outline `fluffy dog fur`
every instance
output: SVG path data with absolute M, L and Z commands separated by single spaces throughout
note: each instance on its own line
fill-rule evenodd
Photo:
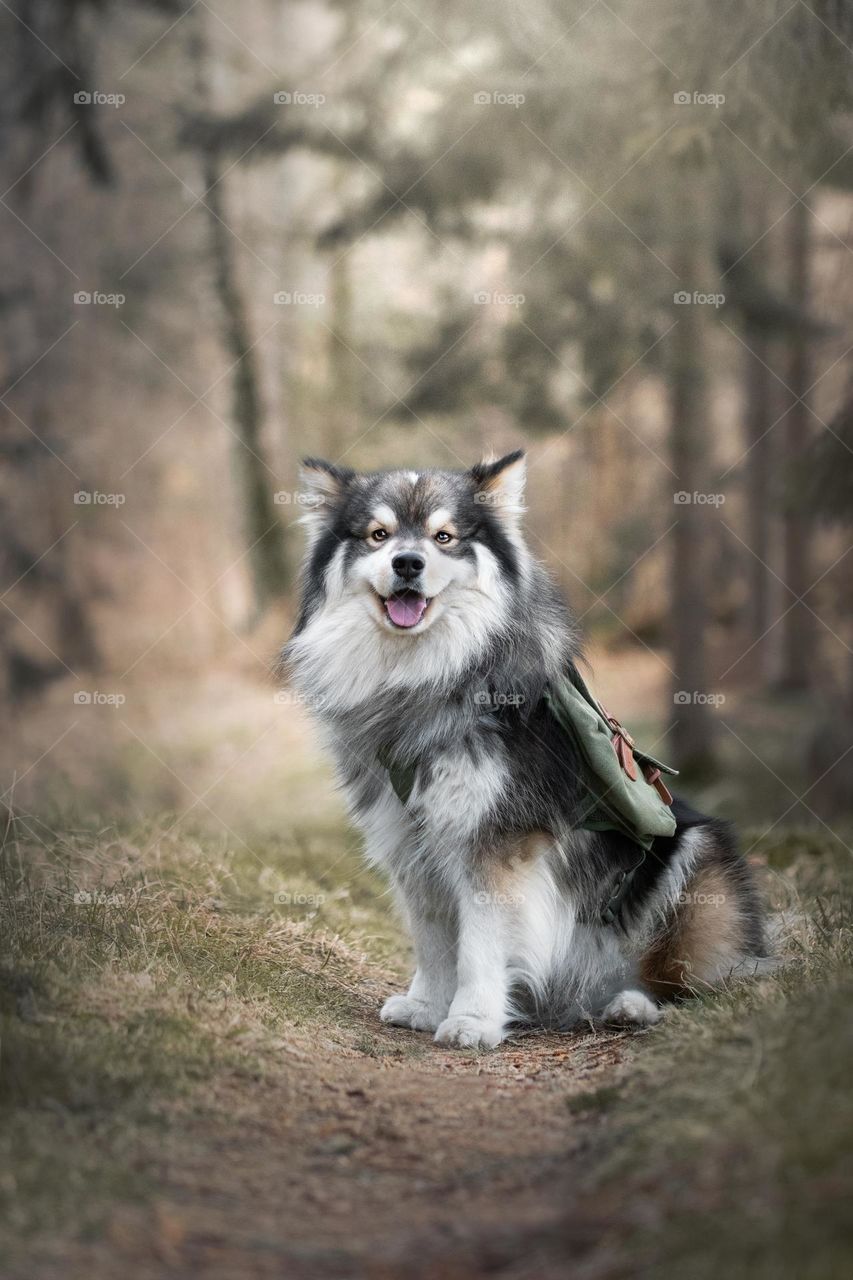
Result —
M 433 1033 L 439 1044 L 493 1048 L 518 1021 L 564 1028 L 585 1017 L 639 1027 L 658 1021 L 661 1000 L 717 982 L 763 953 L 762 912 L 748 872 L 727 826 L 675 801 L 676 835 L 658 840 L 634 876 L 614 922 L 604 925 L 601 915 L 619 872 L 636 866 L 639 848 L 620 834 L 579 831 L 576 817 L 583 792 L 571 745 L 548 709 L 542 693 L 549 680 L 580 660 L 576 627 L 555 586 L 527 549 L 520 529 L 525 464 L 521 452 L 463 471 L 396 471 L 361 474 L 317 460 L 307 460 L 304 473 L 312 493 L 300 616 L 283 660 L 322 723 L 353 817 L 365 835 L 367 858 L 390 877 L 412 934 L 417 968 L 408 992 L 390 997 L 379 1015 L 387 1022 Z M 396 793 L 386 765 L 413 768 L 413 786 L 405 804 Z

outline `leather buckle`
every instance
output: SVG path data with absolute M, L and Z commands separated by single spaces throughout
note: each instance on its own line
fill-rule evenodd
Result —
M 604 708 L 608 723 L 613 732 L 611 741 L 621 768 L 631 780 L 636 780 L 638 776 L 636 763 L 633 753 L 634 741 L 630 734 L 616 718 L 612 716 Z
M 661 799 L 666 805 L 671 806 L 673 802 L 673 796 L 664 782 L 660 769 L 655 766 L 649 765 L 644 765 L 643 770 L 646 781 L 655 788 Z

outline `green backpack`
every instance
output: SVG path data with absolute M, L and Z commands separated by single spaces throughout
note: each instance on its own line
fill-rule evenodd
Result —
M 618 830 L 647 851 L 656 836 L 673 836 L 677 823 L 671 809 L 672 798 L 661 775 L 677 776 L 677 771 L 636 747 L 633 740 L 615 718 L 611 717 L 591 693 L 578 673 L 573 670 L 570 675 L 552 682 L 544 695 L 557 721 L 573 742 L 584 765 L 584 786 L 588 795 L 582 803 L 579 827 L 593 831 Z
M 670 807 L 672 798 L 661 778 L 663 774 L 677 777 L 677 771 L 646 753 L 639 751 L 625 730 L 595 699 L 577 672 L 573 670 L 570 675 L 551 682 L 544 695 L 553 715 L 574 744 L 584 767 L 583 782 L 587 795 L 581 806 L 578 828 L 595 831 L 614 830 L 621 832 L 647 852 L 656 836 L 673 836 L 677 824 Z M 378 751 L 378 761 L 387 771 L 396 794 L 404 805 L 408 802 L 416 777 L 418 761 L 400 762 L 387 749 Z
M 672 798 L 661 775 L 677 776 L 677 771 L 637 748 L 627 731 L 597 702 L 575 669 L 549 684 L 544 696 L 554 717 L 575 746 L 576 755 L 582 763 L 585 795 L 577 824 L 579 829 L 620 832 L 639 847 L 639 856 L 632 866 L 618 870 L 606 889 L 595 917 L 601 925 L 619 925 L 630 888 L 656 837 L 669 837 L 675 834 L 676 821 L 671 808 Z M 387 770 L 393 789 L 404 806 L 408 802 L 415 783 L 419 760 L 399 761 L 385 747 L 376 754 L 379 764 Z

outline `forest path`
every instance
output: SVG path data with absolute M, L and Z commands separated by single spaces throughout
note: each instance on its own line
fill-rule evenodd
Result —
M 37 975 L 36 1020 L 11 1020 L 3 1057 L 19 1058 L 18 1125 L 7 1143 L 25 1148 L 8 1172 L 11 1209 L 37 1224 L 34 1236 L 23 1227 L 0 1265 L 3 1280 L 103 1280 L 175 1277 L 452 1277 L 485 1274 L 560 1276 L 561 1234 L 572 1216 L 571 1243 L 588 1228 L 572 1209 L 590 1184 L 575 1160 L 614 1084 L 632 1050 L 631 1034 L 582 1028 L 572 1035 L 528 1034 L 484 1054 L 440 1048 L 428 1035 L 382 1025 L 377 1014 L 388 994 L 403 989 L 412 959 L 383 884 L 366 870 L 302 708 L 276 705 L 269 690 L 223 672 L 191 700 L 170 689 L 155 706 L 130 702 L 110 767 L 144 817 L 92 831 L 74 824 L 50 832 L 26 815 L 7 838 L 8 903 L 28 906 L 9 922 L 16 957 L 13 976 Z M 103 759 L 60 744 L 48 759 L 81 794 L 91 795 Z M 49 708 L 30 724 L 32 758 L 58 736 Z M 94 894 L 92 908 L 75 905 L 77 889 Z M 25 815 L 30 799 L 22 788 L 15 801 Z M 207 826 L 191 826 L 204 808 Z
M 165 1131 L 134 1154 L 158 1189 L 145 1204 L 117 1203 L 95 1240 L 77 1240 L 38 1262 L 41 1279 L 119 1277 L 286 1277 L 300 1280 L 412 1276 L 457 1278 L 485 1275 L 554 1277 L 564 1274 L 566 1232 L 598 1248 L 593 1216 L 577 1219 L 577 1199 L 586 1189 L 577 1166 L 601 1092 L 607 1098 L 629 1051 L 630 1036 L 589 1030 L 569 1036 L 529 1035 L 485 1055 L 440 1049 L 425 1035 L 380 1025 L 373 1000 L 365 999 L 361 1018 L 346 1033 L 303 1030 L 264 1045 L 257 1068 L 221 1071 L 205 1083 L 202 1103 L 191 1095 L 167 1104 Z

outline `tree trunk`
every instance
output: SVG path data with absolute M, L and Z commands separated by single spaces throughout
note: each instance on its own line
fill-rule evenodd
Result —
M 322 449 L 324 456 L 336 461 L 344 451 L 347 441 L 353 439 L 355 422 L 356 381 L 352 348 L 352 293 L 349 262 L 345 254 L 339 252 L 330 269 L 331 321 L 328 337 L 329 399 Z
M 708 550 L 707 524 L 716 508 L 692 500 L 708 488 L 708 419 L 706 359 L 707 307 L 691 302 L 677 308 L 677 323 L 671 335 L 669 383 L 670 411 L 670 458 L 675 477 L 677 523 L 672 534 L 672 561 L 669 632 L 673 675 L 672 689 L 675 714 L 674 755 L 682 772 L 695 775 L 705 772 L 713 765 L 713 721 L 706 698 L 707 690 L 706 640 L 709 614 L 708 599 L 709 585 L 705 566 Z M 678 210 L 676 265 L 680 287 L 687 292 L 711 290 L 713 282 L 704 224 L 706 215 L 699 172 L 686 173 Z
M 213 258 L 215 287 L 221 310 L 223 343 L 234 363 L 232 371 L 232 415 L 237 438 L 235 456 L 240 482 L 245 533 L 257 615 L 286 592 L 289 581 L 283 529 L 273 499 L 275 476 L 265 457 L 265 445 L 262 438 L 263 419 L 256 352 L 252 342 L 247 304 L 238 280 L 233 238 L 225 224 L 221 181 L 215 161 L 206 156 L 203 167 Z
M 783 423 L 784 476 L 785 490 L 782 519 L 783 579 L 797 598 L 807 592 L 811 584 L 810 523 L 807 508 L 798 498 L 796 487 L 803 454 L 810 437 L 811 416 L 805 400 L 811 380 L 809 338 L 801 329 L 794 329 L 787 342 L 786 381 L 791 394 L 791 404 Z M 796 690 L 808 687 L 814 640 L 814 619 L 803 604 L 795 604 L 781 622 L 782 640 L 779 685 L 785 689 Z M 800 202 L 790 213 L 788 246 L 790 301 L 805 315 L 809 309 L 809 250 L 810 210 Z M 793 597 L 787 596 L 785 609 L 791 604 Z
M 336 245 L 328 274 L 330 295 L 330 320 L 328 338 L 328 402 L 325 408 L 322 447 L 322 454 L 333 461 L 340 458 L 349 442 L 355 438 L 358 419 L 357 406 L 359 378 L 354 355 L 352 276 L 348 252 Z M 342 23 L 339 38 L 339 48 L 347 51 L 358 39 L 359 8 L 354 4 L 341 8 Z M 347 167 L 339 163 L 333 181 L 333 201 L 336 208 L 344 208 L 348 183 Z M 351 248 L 351 240 L 345 248 Z
M 263 435 L 263 413 L 257 355 L 253 344 L 249 308 L 239 277 L 234 235 L 228 230 L 221 171 L 216 155 L 205 151 L 201 157 L 214 277 L 214 287 L 220 307 L 223 344 L 232 362 L 232 415 L 236 438 L 235 460 L 240 484 L 240 498 L 253 592 L 255 618 L 261 615 L 268 605 L 284 595 L 290 582 L 285 543 L 285 532 L 274 503 L 275 475 L 268 463 Z M 200 12 L 195 26 L 193 48 L 197 87 L 203 103 L 210 103 L 210 91 L 207 76 L 207 52 L 203 23 L 205 15 Z
M 745 418 L 747 454 L 745 470 L 747 542 L 752 554 L 746 553 L 745 565 L 748 591 L 746 610 L 746 647 L 750 650 L 747 662 L 762 684 L 768 681 L 767 640 L 771 624 L 770 609 L 771 598 L 769 565 L 771 552 L 770 520 L 771 484 L 773 469 L 773 433 L 769 431 L 775 417 L 773 412 L 775 380 L 770 370 L 771 353 L 770 344 L 761 332 L 753 329 L 746 332 L 748 350 L 744 351 Z

